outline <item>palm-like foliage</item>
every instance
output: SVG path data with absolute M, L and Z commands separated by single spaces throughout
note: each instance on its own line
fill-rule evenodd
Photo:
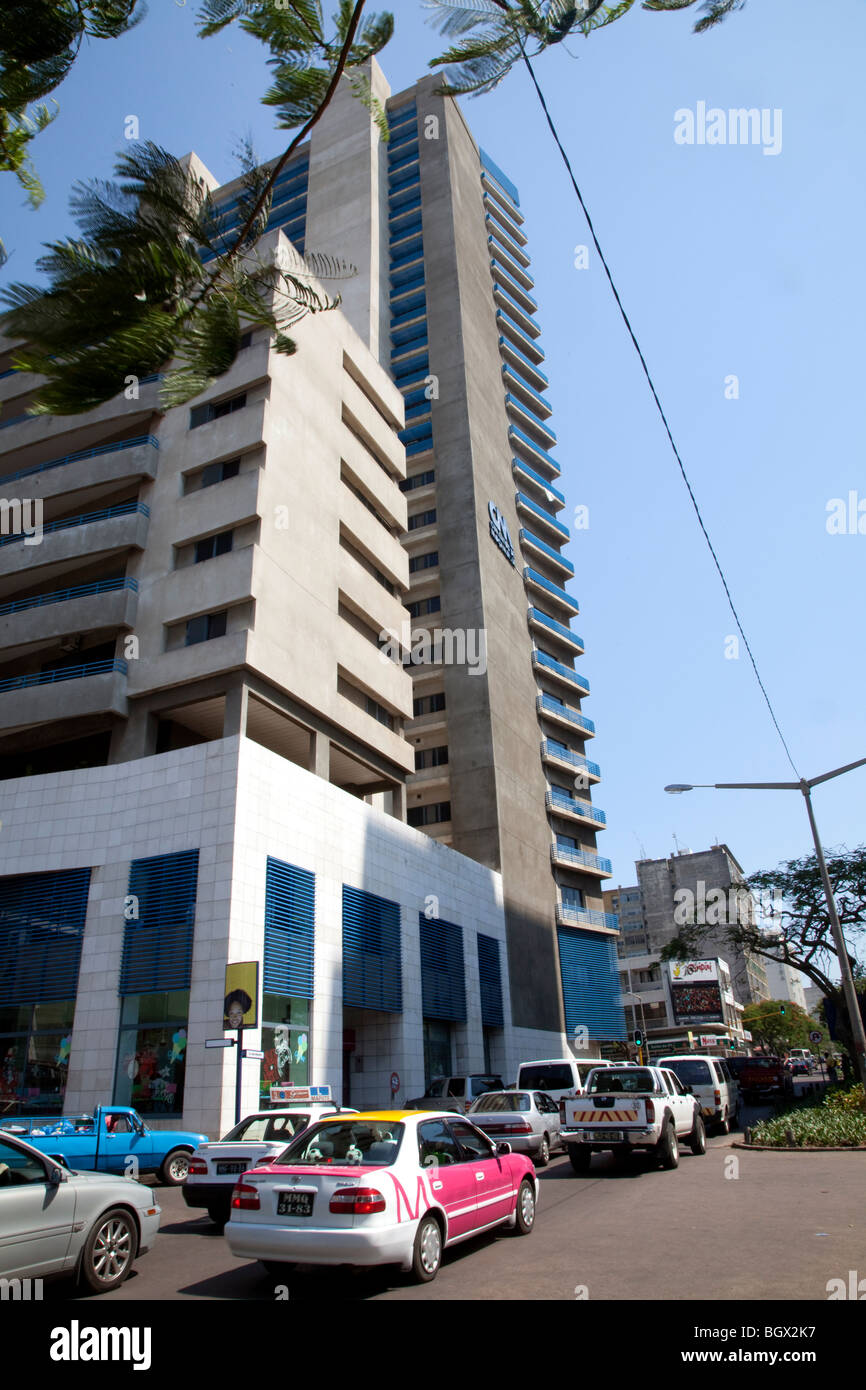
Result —
M 37 207 L 45 195 L 30 158 L 30 142 L 58 114 L 42 100 L 65 79 L 86 36 L 103 39 L 117 37 L 139 22 L 145 11 L 140 0 L 42 0 L 6 4 L 0 8 L 0 172 L 14 172 L 31 205 Z
M 2 293 L 10 308 L 3 325 L 8 333 L 26 338 L 28 346 L 16 352 L 15 365 L 46 378 L 32 413 L 77 414 L 116 396 L 129 376 L 140 379 L 158 373 L 172 360 L 161 389 L 164 406 L 176 405 L 200 393 L 235 361 L 243 329 L 262 325 L 276 334 L 277 349 L 288 354 L 296 349 L 286 330 L 302 316 L 334 307 L 339 301 L 326 296 L 315 283 L 320 277 L 349 275 L 352 268 L 331 258 L 291 255 L 279 262 L 258 256 L 253 248 L 269 215 L 270 199 L 260 193 L 268 177 L 246 150 L 242 205 L 262 205 L 240 246 L 226 255 L 224 223 L 211 200 L 181 163 L 152 143 L 128 151 L 116 164 L 117 179 L 76 185 L 71 202 L 80 237 L 50 244 L 38 267 L 51 279 L 49 290 L 16 283 Z M 215 269 L 202 262 L 201 251 L 214 253 Z
M 456 40 L 448 50 L 430 63 L 448 68 L 443 91 L 450 95 L 479 94 L 493 90 L 507 75 L 516 61 L 528 54 L 530 58 L 574 34 L 587 35 L 618 20 L 634 7 L 635 0 L 624 0 L 611 4 L 601 0 L 508 0 L 424 0 L 434 23 L 441 33 Z M 703 32 L 744 6 L 746 0 L 642 0 L 641 8 L 654 11 L 678 11 L 701 3 L 701 18 L 695 22 L 694 32 Z

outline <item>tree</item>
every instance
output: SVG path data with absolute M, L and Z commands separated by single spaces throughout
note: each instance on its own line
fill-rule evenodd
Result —
M 390 14 L 362 19 L 365 0 L 341 0 L 333 35 L 326 33 L 319 0 L 286 0 L 283 6 L 239 0 L 208 0 L 203 11 L 201 36 L 217 33 L 235 20 L 270 48 L 274 81 L 262 101 L 277 108 L 279 128 L 300 129 L 281 156 L 264 170 L 249 149 L 242 151 L 244 173 L 239 230 L 225 229 L 208 194 L 172 154 L 152 144 L 139 145 L 117 161 L 118 181 L 76 184 L 71 202 L 82 237 L 50 244 L 38 267 L 50 278 L 49 288 L 14 283 L 5 292 L 4 332 L 27 343 L 14 354 L 14 366 L 44 377 L 29 413 L 80 414 L 114 397 L 129 378 L 152 377 L 173 361 L 160 392 L 163 406 L 177 405 L 203 391 L 234 363 L 245 326 L 265 326 L 276 334 L 276 350 L 291 354 L 296 346 L 285 330 L 305 314 L 337 306 L 314 286 L 313 277 L 348 274 L 348 266 L 310 254 L 279 265 L 261 261 L 254 249 L 266 227 L 274 184 L 293 153 L 324 113 L 346 69 L 358 97 L 370 101 L 363 65 L 387 42 L 394 27 Z
M 68 75 L 85 37 L 105 39 L 118 37 L 142 20 L 145 10 L 141 0 L 29 0 L 25 3 L 6 3 L 0 10 L 0 172 L 14 173 L 33 208 L 39 206 L 45 194 L 30 157 L 30 142 L 59 114 L 56 101 L 54 112 L 44 100 Z
M 743 1027 L 752 1034 L 753 1039 L 768 1051 L 775 1053 L 797 1047 L 807 1047 L 809 1043 L 809 1034 L 815 1027 L 814 1022 L 806 1012 L 790 1001 L 770 1000 L 746 1006 L 743 1015 Z
M 781 863 L 777 869 L 752 873 L 743 889 L 743 901 L 747 904 L 749 891 L 757 896 L 761 911 L 757 919 L 751 910 L 727 912 L 725 920 L 713 929 L 733 951 L 746 951 L 793 967 L 808 976 L 836 1008 L 836 1034 L 846 1056 L 846 1075 L 855 1055 L 850 1023 L 842 989 L 832 972 L 839 960 L 830 925 L 816 854 Z M 848 959 L 855 979 L 863 980 L 864 968 L 853 952 L 862 940 L 866 922 L 866 844 L 850 850 L 836 850 L 825 855 L 839 917 L 848 946 Z M 708 925 L 693 913 L 661 954 L 664 959 L 679 960 L 692 958 Z

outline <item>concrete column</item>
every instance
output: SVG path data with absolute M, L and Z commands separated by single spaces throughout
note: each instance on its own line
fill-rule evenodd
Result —
M 155 754 L 157 742 L 157 718 L 144 706 L 131 705 L 127 720 L 115 726 L 112 735 L 109 756 L 109 763 L 117 763 L 130 761 Z
M 395 818 L 401 821 L 405 822 L 406 818 L 406 788 L 405 784 L 401 783 L 394 786 L 390 793 L 390 808 L 389 813 Z
M 226 689 L 225 698 L 223 729 L 222 737 L 245 736 L 246 732 L 248 703 L 248 687 L 242 683 Z
M 327 781 L 330 779 L 330 740 L 328 736 L 320 732 L 314 731 L 310 733 L 310 746 L 307 770 Z

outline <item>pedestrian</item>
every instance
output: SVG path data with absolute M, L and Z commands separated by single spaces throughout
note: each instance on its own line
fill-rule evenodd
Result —
M 838 1073 L 835 1060 L 828 1059 L 827 1064 L 827 1070 L 830 1085 L 836 1085 L 838 1078 Z

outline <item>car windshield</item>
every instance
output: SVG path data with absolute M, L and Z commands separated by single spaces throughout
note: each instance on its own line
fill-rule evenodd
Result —
M 688 1058 L 676 1058 L 659 1063 L 666 1068 L 675 1073 L 684 1085 L 702 1085 L 713 1084 L 713 1078 L 711 1074 L 709 1064 L 705 1061 Z
M 502 1088 L 502 1080 L 500 1076 L 486 1075 L 474 1075 L 469 1078 L 471 1095 L 476 1097 L 488 1092 Z
M 657 1087 L 651 1072 L 642 1068 L 607 1068 L 596 1071 L 589 1081 L 588 1094 L 611 1094 L 653 1092 Z
M 487 1112 L 528 1112 L 531 1108 L 531 1100 L 528 1094 L 520 1092 L 494 1092 L 483 1095 L 473 1108 L 472 1114 Z
M 531 1090 L 549 1091 L 554 1090 L 571 1090 L 574 1086 L 574 1075 L 571 1064 L 550 1062 L 520 1067 L 519 1084 Z
M 294 1141 L 276 1161 L 281 1165 L 297 1166 L 362 1165 L 390 1166 L 397 1158 L 405 1127 L 402 1123 L 395 1123 L 384 1119 L 380 1121 L 361 1120 L 350 1122 L 321 1123 Z
M 780 1065 L 779 1060 L 774 1058 L 752 1058 L 747 1060 L 746 1064 L 749 1069 L 755 1068 L 764 1069 L 777 1069 Z
M 309 1123 L 309 1113 L 299 1112 L 291 1115 L 277 1115 L 261 1114 L 248 1117 L 224 1136 L 223 1142 L 242 1140 L 248 1142 L 282 1141 L 287 1143 Z

